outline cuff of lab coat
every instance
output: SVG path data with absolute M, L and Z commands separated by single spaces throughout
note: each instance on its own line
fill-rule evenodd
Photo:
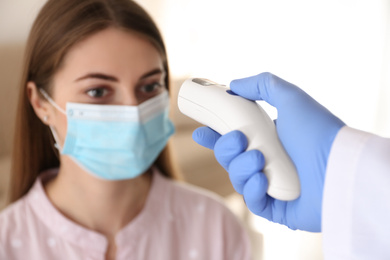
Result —
M 368 133 L 345 126 L 338 133 L 332 146 L 328 161 L 324 190 L 322 214 L 322 220 L 323 242 L 325 259 L 351 259 L 349 254 L 353 252 L 352 245 L 347 241 L 352 241 L 350 237 L 353 233 L 353 227 L 351 223 L 352 216 L 354 211 L 352 202 L 356 187 L 355 182 L 355 176 L 361 155 L 367 142 L 372 135 Z

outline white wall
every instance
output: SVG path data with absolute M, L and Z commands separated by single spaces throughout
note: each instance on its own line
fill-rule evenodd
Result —
M 340 117 L 350 126 L 390 136 L 389 117 L 389 108 L 386 101 L 390 99 L 389 86 L 389 2 L 385 0 L 331 0 L 327 1 L 297 0 L 293 1 L 285 0 L 264 1 L 246 0 L 239 1 L 229 0 L 165 0 L 165 5 L 149 9 L 159 21 L 165 36 L 169 52 L 172 71 L 176 76 L 188 75 L 206 77 L 229 84 L 230 79 L 252 75 L 265 71 L 270 71 L 301 87 Z M 140 1 L 147 8 L 152 7 L 156 1 Z
M 0 44 L 9 43 L 19 43 L 24 42 L 27 38 L 29 30 L 40 8 L 46 1 L 44 0 L 0 0 Z

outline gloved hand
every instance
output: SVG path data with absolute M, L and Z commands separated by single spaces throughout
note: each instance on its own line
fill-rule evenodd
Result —
M 338 132 L 345 124 L 307 94 L 299 88 L 269 73 L 263 73 L 256 76 L 232 81 L 230 85 L 232 91 L 241 96 L 253 100 L 264 100 L 276 108 L 278 112 L 276 123 L 277 132 L 282 143 L 297 168 L 301 185 L 301 194 L 299 198 L 293 201 L 279 201 L 266 194 L 268 183 L 265 175 L 261 172 L 264 166 L 264 157 L 259 150 L 245 151 L 247 146 L 247 140 L 243 133 L 237 131 L 233 131 L 222 136 L 206 126 L 195 130 L 192 137 L 197 143 L 213 150 L 218 161 L 226 170 L 236 191 L 243 195 L 248 208 L 255 214 L 271 221 L 285 225 L 292 229 L 299 229 L 314 232 L 321 232 L 321 216 L 323 189 L 328 158 L 332 144 Z

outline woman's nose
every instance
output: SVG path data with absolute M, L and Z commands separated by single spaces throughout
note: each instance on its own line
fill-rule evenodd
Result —
M 134 106 L 138 106 L 141 102 L 142 101 L 138 100 L 137 96 L 134 90 L 128 90 L 121 92 L 118 94 L 119 104 L 121 105 Z

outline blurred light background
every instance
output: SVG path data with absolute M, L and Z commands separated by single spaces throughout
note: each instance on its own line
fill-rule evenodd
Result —
M 173 79 L 179 83 L 189 76 L 205 77 L 221 83 L 229 84 L 230 80 L 269 71 L 302 88 L 352 127 L 390 137 L 390 2 L 386 0 L 330 0 L 326 1 L 312 0 L 211 0 L 136 0 L 148 10 L 159 26 L 166 42 Z M 0 0 L 0 7 L 0 130 L 0 156 L 8 158 L 12 129 L 10 125 L 15 112 L 16 92 L 24 45 L 31 25 L 39 9 L 46 2 L 42 0 Z M 258 245 L 260 259 L 321 259 L 321 235 L 289 230 L 278 225 L 274 225 L 248 214 L 245 220 L 249 226 L 263 235 L 262 245 Z M 236 205 L 233 198 L 230 205 Z

